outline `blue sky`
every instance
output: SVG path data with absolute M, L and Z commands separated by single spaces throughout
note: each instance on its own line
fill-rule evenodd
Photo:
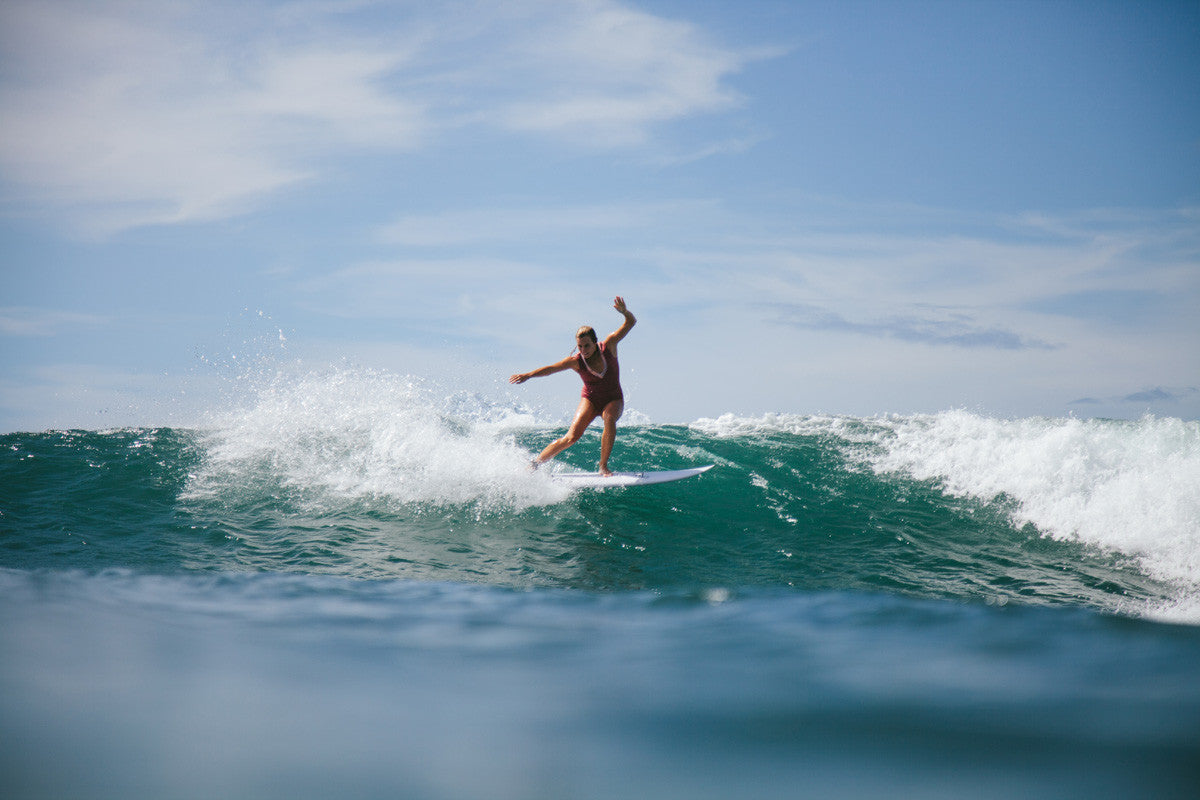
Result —
M 659 423 L 725 414 L 934 412 L 958 406 L 998 415 L 1200 416 L 1200 3 L 1108 2 L 542 2 L 8 2 L 0 7 L 0 429 L 194 423 L 231 395 L 254 388 L 244 363 L 261 370 L 372 370 L 419 377 L 438 387 L 570 413 L 579 389 L 570 374 L 509 388 L 505 377 L 566 356 L 579 323 L 616 328 L 611 298 L 621 293 L 641 321 L 621 350 L 628 407 Z

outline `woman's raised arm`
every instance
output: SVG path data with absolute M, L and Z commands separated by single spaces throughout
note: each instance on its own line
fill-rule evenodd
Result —
M 623 339 L 635 325 L 637 321 L 635 316 L 628 309 L 624 300 L 620 295 L 614 298 L 613 307 L 624 316 L 624 320 L 619 329 L 610 334 L 605 340 L 606 347 L 613 347 Z

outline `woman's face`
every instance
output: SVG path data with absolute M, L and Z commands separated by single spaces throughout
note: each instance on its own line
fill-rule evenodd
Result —
M 597 349 L 597 343 L 590 337 L 586 335 L 578 335 L 576 338 L 577 346 L 581 354 L 586 358 L 590 357 Z

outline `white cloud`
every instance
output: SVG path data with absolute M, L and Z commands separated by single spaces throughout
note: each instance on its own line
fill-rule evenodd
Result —
M 740 103 L 740 96 L 726 84 L 727 78 L 751 60 L 773 56 L 768 51 L 738 52 L 709 40 L 697 26 L 652 15 L 609 0 L 516 0 L 506 3 L 483 2 L 453 7 L 440 29 L 457 33 L 451 40 L 456 53 L 470 53 L 446 78 L 454 77 L 463 94 L 462 118 L 485 125 L 562 137 L 587 145 L 605 148 L 638 145 L 648 139 L 655 124 L 695 115 L 731 109 Z M 467 15 L 474 21 L 468 25 L 461 22 Z
M 858 206 L 837 219 L 827 216 L 814 223 L 805 205 L 780 203 L 773 212 L 748 217 L 709 201 L 512 208 L 482 208 L 429 215 L 406 215 L 381 231 L 380 240 L 403 248 L 422 247 L 425 270 L 433 274 L 445 262 L 447 276 L 457 274 L 464 259 L 480 258 L 500 247 L 524 261 L 492 262 L 472 279 L 503 293 L 505 284 L 543 282 L 568 288 L 583 273 L 618 285 L 634 277 L 643 287 L 668 286 L 664 302 L 685 308 L 735 304 L 777 324 L 934 344 L 1011 349 L 1056 347 L 1092 326 L 1091 335 L 1129 337 L 1130 330 L 1114 328 L 1101 312 L 1106 304 L 1147 309 L 1155 325 L 1187 325 L 1186 304 L 1200 302 L 1200 276 L 1192 264 L 1197 234 L 1189 220 L 1169 211 L 1156 215 L 1111 215 L 1082 232 L 1077 222 L 1043 216 L 1028 224 L 1001 216 L 973 220 L 973 232 L 886 233 L 888 224 L 908 231 L 922 226 L 897 222 L 898 210 Z M 545 260 L 548 244 L 569 240 L 575 253 L 567 269 L 530 267 Z M 919 218 L 940 216 L 927 208 L 910 212 Z M 356 273 L 343 270 L 339 278 L 348 282 Z
M 803 203 L 780 204 L 769 214 L 743 215 L 712 203 L 657 203 L 650 221 L 640 205 L 541 209 L 490 209 L 403 218 L 390 231 L 400 248 L 422 245 L 423 274 L 455 275 L 465 261 L 501 247 L 532 262 L 490 262 L 455 284 L 477 297 L 470 318 L 454 320 L 456 330 L 493 330 L 507 352 L 535 362 L 582 316 L 603 327 L 607 292 L 626 294 L 641 319 L 637 339 L 646 339 L 641 387 L 670 394 L 670 382 L 684 380 L 716 392 L 786 396 L 789 387 L 804 387 L 803 407 L 865 410 L 877 397 L 850 403 L 866 380 L 905 408 L 936 408 L 929 398 L 944 397 L 943 404 L 970 404 L 1005 397 L 996 407 L 1032 411 L 1028 397 L 1055 398 L 1063 404 L 1088 392 L 1115 393 L 1109 386 L 1179 382 L 1196 370 L 1200 343 L 1193 310 L 1200 301 L 1200 273 L 1191 267 L 1197 234 L 1189 219 L 1172 212 L 1103 215 L 1081 228 L 1077 219 L 1043 217 L 1030 225 L 1002 216 L 976 218 L 942 233 L 912 221 L 947 216 L 931 209 L 899 210 L 858 206 L 836 216 L 809 213 Z M 344 310 L 362 313 L 410 278 L 396 265 L 389 276 L 342 271 L 342 294 L 361 283 Z M 533 266 L 558 235 L 576 240 L 569 270 Z M 700 355 L 738 374 L 727 380 L 680 372 L 680 354 Z M 1102 313 L 1109 302 L 1126 309 L 1137 300 L 1154 318 L 1117 326 Z M 853 389 L 838 397 L 834 388 L 854 375 Z M 454 308 L 446 297 L 428 308 Z M 522 238 L 538 243 L 523 251 Z
M 6 3 L 3 13 L 5 78 L 0 83 L 0 104 L 6 120 L 0 132 L 0 168 L 33 200 L 79 208 L 89 228 L 99 232 L 137 225 L 220 218 L 243 209 L 249 202 L 311 174 L 303 154 L 349 143 L 411 145 L 422 122 L 420 109 L 387 96 L 376 82 L 403 61 L 405 52 L 364 49 L 356 41 L 334 49 L 298 41 L 280 43 L 266 35 L 244 43 L 196 6 L 149 3 L 93 4 Z
M 0 311 L 0 335 L 28 337 L 33 336 L 53 336 L 66 327 L 82 326 L 97 326 L 106 324 L 110 321 L 107 317 L 91 314 L 24 307 L 2 307 Z
M 416 319 L 427 325 L 447 327 L 462 325 L 460 317 L 472 315 L 474 308 L 473 297 L 486 297 L 506 283 L 529 284 L 545 278 L 545 271 L 536 265 L 484 257 L 455 259 L 451 258 L 362 263 L 301 282 L 298 288 L 304 301 L 310 308 L 332 316 L 359 319 L 394 319 L 411 326 Z
M 405 246 L 430 247 L 485 243 L 533 241 L 541 242 L 605 231 L 643 231 L 650 227 L 669 223 L 685 209 L 698 210 L 712 204 L 700 202 L 661 202 L 594 205 L 485 208 L 451 211 L 435 214 L 407 214 L 380 229 L 377 236 L 382 243 Z
M 334 156 L 367 147 L 406 150 L 430 143 L 434 131 L 467 125 L 554 135 L 601 147 L 643 142 L 654 123 L 729 108 L 737 97 L 723 82 L 746 58 L 705 41 L 696 28 L 599 0 L 392 7 L 386 4 L 248 6 L 145 2 L 48 4 L 15 0 L 0 7 L 0 171 L 9 183 L 5 193 L 15 200 L 71 208 L 90 230 L 100 233 L 134 226 L 222 218 L 246 210 L 271 193 L 310 178 Z

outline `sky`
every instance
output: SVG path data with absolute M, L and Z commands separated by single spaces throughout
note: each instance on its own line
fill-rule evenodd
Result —
M 568 356 L 578 325 L 618 328 L 612 297 L 622 295 L 639 321 L 619 351 L 629 419 L 676 424 L 724 414 L 909 414 L 960 408 L 996 416 L 1200 417 L 1200 2 L 814 2 L 775 0 L 505 0 L 493 2 L 5 0 L 0 18 L 0 431 L 200 424 L 216 408 L 249 396 L 274 374 L 396 375 L 500 405 L 521 403 L 569 418 L 579 385 L 569 372 L 510 387 L 506 377 Z

